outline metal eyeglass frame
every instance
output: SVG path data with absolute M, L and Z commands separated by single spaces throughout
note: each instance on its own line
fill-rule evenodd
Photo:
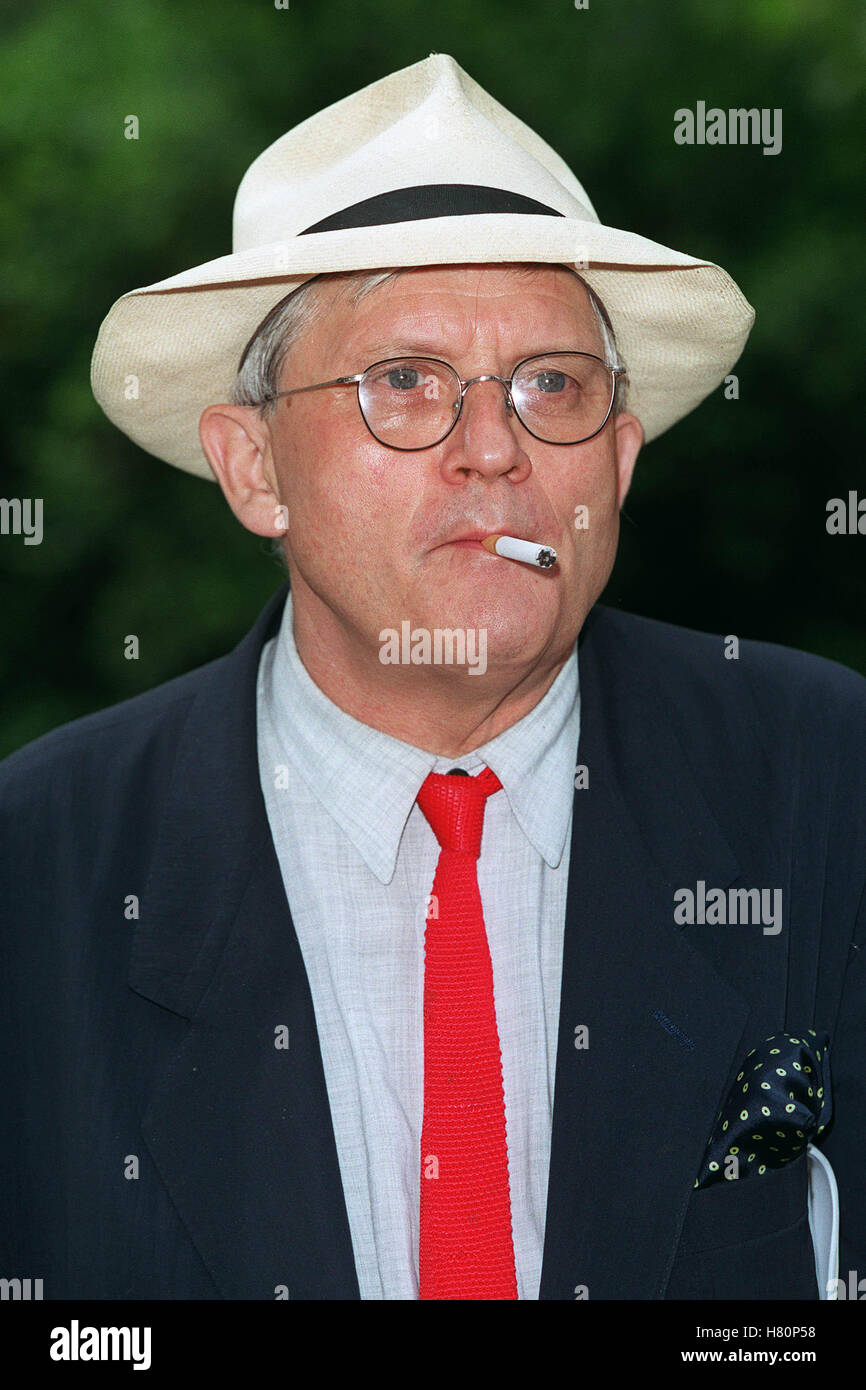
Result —
M 611 365 L 595 354 L 569 350 L 557 352 L 533 354 L 519 362 L 508 379 L 494 374 L 487 374 L 466 380 L 461 379 L 455 369 L 445 360 L 408 354 L 375 362 L 361 373 L 344 376 L 329 381 L 271 394 L 249 404 L 258 406 L 296 394 L 344 385 L 356 384 L 359 410 L 366 426 L 373 437 L 383 446 L 402 452 L 416 452 L 435 447 L 446 439 L 459 421 L 466 391 L 469 385 L 484 381 L 498 381 L 504 386 L 508 413 L 514 413 L 521 424 L 533 437 L 545 443 L 566 446 L 587 442 L 603 430 L 609 420 L 615 396 L 617 376 L 626 375 L 626 369 L 619 365 Z M 361 404 L 360 384 L 375 368 L 406 361 L 437 364 L 452 373 L 460 388 L 459 403 L 453 420 L 444 434 L 431 443 L 420 446 L 398 446 L 382 441 L 369 424 Z M 603 421 L 596 430 L 581 439 L 569 441 L 553 441 L 536 434 L 523 420 L 513 400 L 512 393 L 515 375 L 530 361 L 562 356 L 578 356 L 591 358 L 603 366 L 610 375 L 611 385 L 609 402 Z

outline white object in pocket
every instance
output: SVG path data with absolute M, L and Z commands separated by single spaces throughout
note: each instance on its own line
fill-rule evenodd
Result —
M 807 1146 L 808 1174 L 808 1216 L 814 1251 L 819 1299 L 831 1301 L 838 1298 L 839 1205 L 837 1185 L 832 1167 L 822 1152 L 809 1142 Z

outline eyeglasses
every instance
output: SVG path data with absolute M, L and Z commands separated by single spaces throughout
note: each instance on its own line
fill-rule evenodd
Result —
M 507 414 L 514 412 L 527 431 L 542 442 L 564 445 L 586 442 L 603 429 L 611 413 L 618 376 L 626 374 L 623 367 L 609 365 L 593 354 L 567 351 L 533 356 L 519 363 L 509 379 L 489 374 L 463 381 L 453 367 L 441 360 L 423 357 L 401 357 L 376 362 L 361 373 L 270 395 L 253 404 L 259 405 L 304 392 L 356 384 L 360 411 L 369 430 L 381 444 L 406 452 L 429 448 L 443 441 L 459 421 L 466 389 L 477 382 L 498 381 L 505 389 Z

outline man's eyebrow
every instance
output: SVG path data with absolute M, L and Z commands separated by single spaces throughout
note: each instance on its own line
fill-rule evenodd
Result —
M 349 350 L 353 352 L 363 351 L 369 355 L 371 361 L 397 356 L 425 356 L 441 357 L 449 351 L 442 343 L 431 339 L 394 338 L 377 340 L 361 349 L 350 345 Z
M 396 357 L 419 356 L 449 361 L 452 350 L 431 339 L 395 338 L 377 340 L 363 348 L 349 344 L 346 350 L 354 356 L 361 352 L 366 355 L 370 364 Z M 596 348 L 591 345 L 560 341 L 546 345 L 527 347 L 512 355 L 515 364 L 529 357 L 572 351 L 595 352 Z

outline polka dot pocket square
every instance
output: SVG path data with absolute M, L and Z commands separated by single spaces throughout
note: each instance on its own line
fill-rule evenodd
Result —
M 694 1188 L 705 1188 L 724 1180 L 762 1174 L 785 1165 L 804 1155 L 808 1143 L 822 1133 L 830 1121 L 832 1111 L 827 1034 L 808 1029 L 803 1035 L 776 1034 L 752 1049 L 746 1057 L 716 1122 Z

